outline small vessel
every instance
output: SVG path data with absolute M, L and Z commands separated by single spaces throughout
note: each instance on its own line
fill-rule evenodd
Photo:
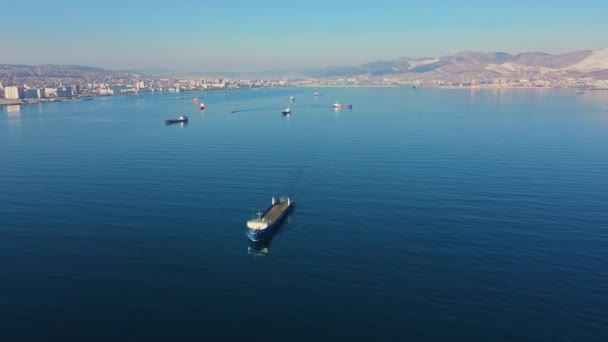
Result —
M 339 108 L 348 109 L 352 109 L 352 104 L 341 104 L 338 102 L 337 102 L 333 104 L 333 107 L 334 109 Z
M 322 94 L 317 92 L 316 93 L 315 91 L 314 96 L 322 96 Z
M 231 113 L 236 113 L 237 111 L 233 109 L 232 111 L 231 109 Z
M 201 102 L 199 106 L 199 108 L 201 111 L 205 109 L 205 104 Z
M 175 119 L 171 119 L 165 120 L 166 125 L 167 124 L 178 123 L 183 123 L 188 122 L 188 117 L 184 115 L 181 116 Z
M 282 113 L 283 115 L 287 115 L 291 114 L 291 110 L 289 106 L 283 110 Z
M 269 237 L 280 224 L 292 207 L 294 203 L 290 198 L 284 199 L 280 198 L 277 202 L 273 196 L 271 207 L 267 209 L 264 213 L 258 212 L 257 217 L 251 219 L 247 221 L 247 225 L 248 229 L 247 234 L 252 241 L 259 241 Z
M 294 96 L 290 96 L 289 98 L 291 102 L 294 102 L 295 101 L 295 97 Z
M 195 103 L 197 103 L 201 101 L 197 98 L 194 98 L 190 100 L 190 102 Z
M 582 90 L 580 90 L 575 93 L 581 95 L 582 94 L 586 94 L 586 91 Z

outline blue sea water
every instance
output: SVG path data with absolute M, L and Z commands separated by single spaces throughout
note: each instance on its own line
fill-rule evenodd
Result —
M 362 87 L 358 88 L 293 88 L 109 97 L 80 102 L 63 102 L 0 108 L 0 341 L 219 340 L 314 341 L 320 340 L 451 341 L 607 341 L 608 332 L 608 92 L 594 91 L 578 96 L 571 90 L 490 90 Z M 255 211 L 269 207 L 271 196 L 292 195 L 297 204 L 274 238 L 257 246 L 247 241 L 245 223 Z M 188 125 L 165 125 L 163 120 L 188 114 Z M 204 113 L 187 100 L 197 96 L 207 105 Z M 352 110 L 332 110 L 335 101 L 354 105 Z M 287 104 L 293 109 L 290 117 L 280 115 Z

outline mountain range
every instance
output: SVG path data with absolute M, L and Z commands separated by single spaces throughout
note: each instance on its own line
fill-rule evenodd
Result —
M 380 60 L 356 66 L 348 66 L 272 71 L 249 73 L 227 72 L 174 72 L 164 69 L 146 71 L 142 70 L 134 71 L 138 74 L 186 76 L 203 77 L 209 76 L 240 77 L 281 77 L 293 79 L 302 78 L 319 78 L 352 77 L 360 76 L 377 77 L 401 76 L 420 79 L 483 78 L 489 79 L 504 78 L 515 79 L 538 77 L 547 79 L 580 78 L 587 78 L 595 80 L 608 80 L 608 49 L 601 50 L 586 50 L 557 55 L 540 52 L 528 52 L 515 55 L 503 52 L 463 52 L 448 56 L 421 58 L 409 58 L 405 57 L 394 60 Z M 130 71 L 112 71 L 90 67 L 70 65 L 41 65 L 35 66 L 0 64 L 0 79 L 10 76 L 15 77 L 58 77 L 68 75 L 75 77 L 82 77 L 93 74 L 100 75 L 124 74 Z
M 503 52 L 493 52 L 489 53 L 477 52 L 463 52 L 453 55 L 436 58 L 401 58 L 394 60 L 382 60 L 351 67 L 330 67 L 318 69 L 309 69 L 299 70 L 291 73 L 292 76 L 314 77 L 318 78 L 327 77 L 344 77 L 362 75 L 374 76 L 397 75 L 418 75 L 428 77 L 474 76 L 491 78 L 504 77 L 510 78 L 530 76 L 553 77 L 562 77 L 566 76 L 579 77 L 587 77 L 608 80 L 608 49 L 601 50 L 588 50 L 556 55 L 540 52 L 528 52 L 515 55 Z

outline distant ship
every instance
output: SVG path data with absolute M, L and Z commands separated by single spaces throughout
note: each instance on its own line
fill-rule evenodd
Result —
M 195 103 L 197 103 L 201 101 L 197 98 L 192 98 L 194 99 L 190 100 L 190 102 Z
M 205 104 L 201 102 L 199 106 L 199 108 L 201 111 L 205 109 Z
M 166 125 L 167 124 L 178 123 L 184 123 L 188 122 L 188 117 L 184 115 L 175 119 L 171 119 L 165 120 Z
M 322 94 L 317 92 L 316 93 L 315 91 L 314 96 L 322 96 Z
M 283 115 L 287 115 L 291 114 L 291 110 L 289 106 L 283 110 L 282 113 Z
M 276 201 L 273 196 L 271 207 L 267 209 L 264 213 L 258 213 L 257 217 L 247 221 L 248 232 L 247 233 L 248 237 L 253 241 L 257 241 L 262 240 L 271 236 L 293 206 L 294 202 L 289 198 Z
M 581 94 L 586 94 L 586 91 L 582 90 L 580 90 L 575 93 L 580 95 Z
M 295 101 L 295 97 L 294 96 L 290 96 L 290 98 L 289 98 L 291 102 Z
M 342 108 L 347 109 L 352 109 L 352 104 L 342 104 L 338 102 L 337 102 L 333 104 L 333 108 L 336 109 Z

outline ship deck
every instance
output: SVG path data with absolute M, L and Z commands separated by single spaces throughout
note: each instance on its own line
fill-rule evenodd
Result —
M 287 202 L 283 202 L 274 205 L 266 211 L 266 212 L 262 218 L 271 222 L 274 223 L 288 207 L 288 203 Z

